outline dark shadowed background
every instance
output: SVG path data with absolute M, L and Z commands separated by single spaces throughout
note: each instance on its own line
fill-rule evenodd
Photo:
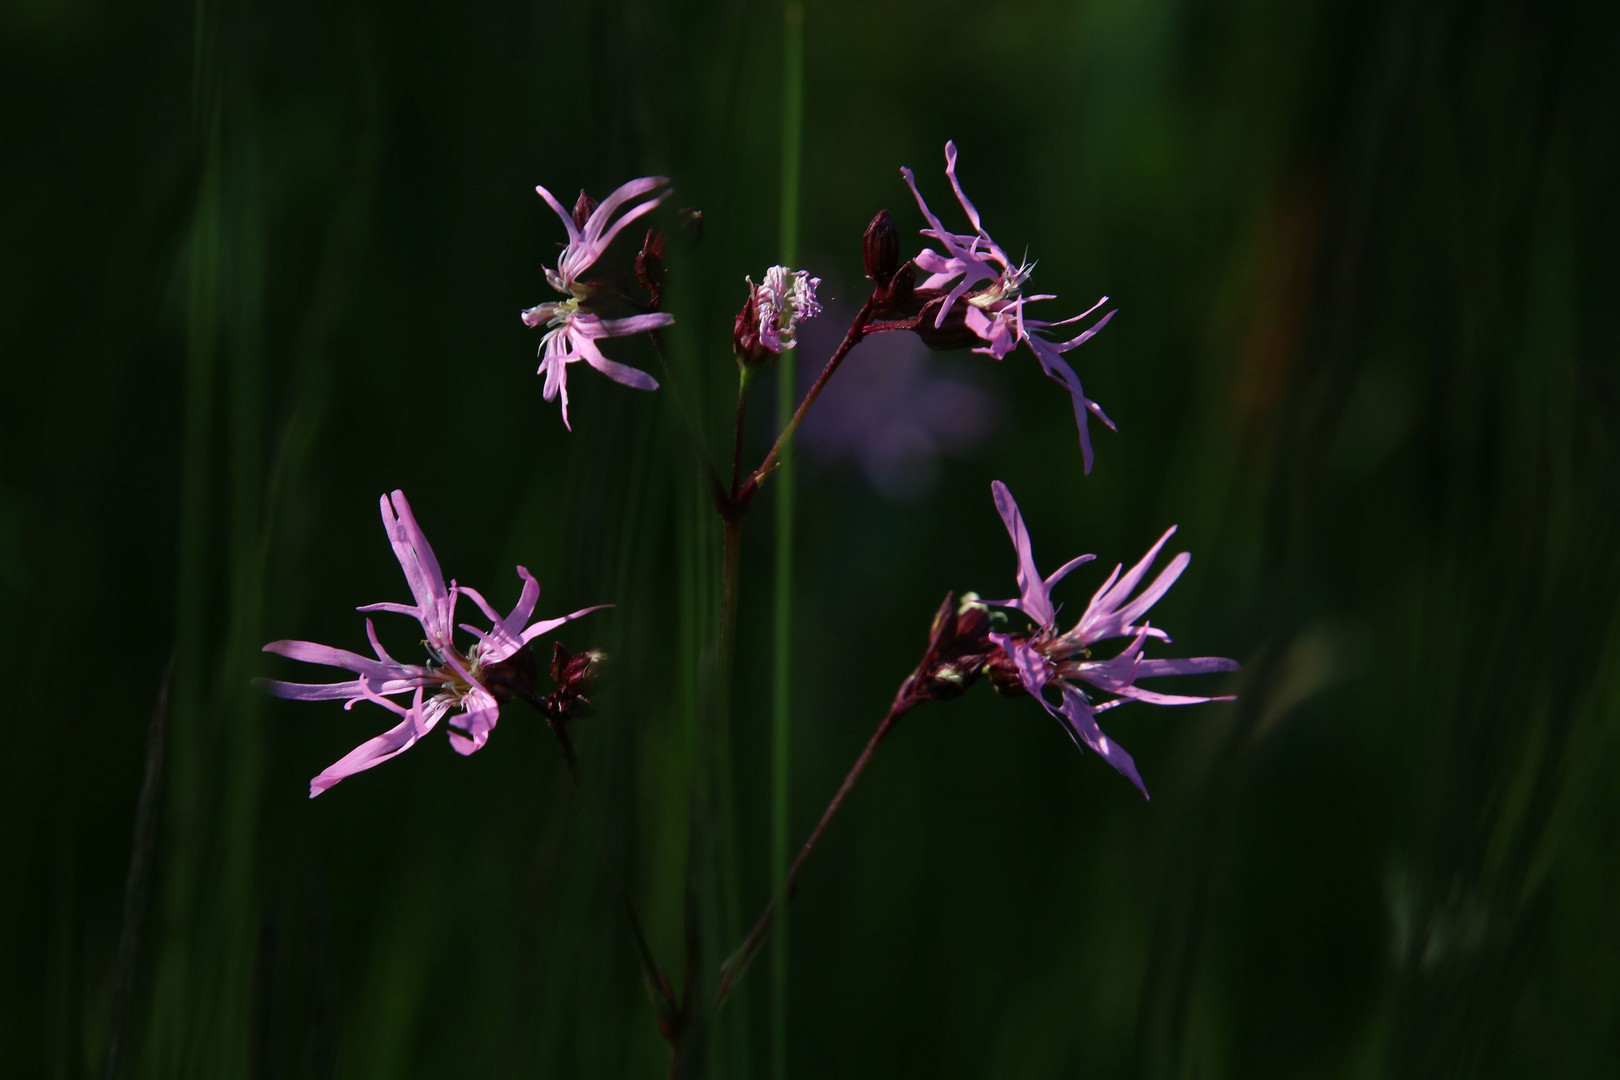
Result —
M 946 590 L 1009 594 L 1014 563 L 987 486 L 1001 478 L 1021 500 L 1043 566 L 1097 551 L 1060 594 L 1076 612 L 1115 561 L 1134 559 L 1172 522 L 1193 564 L 1155 614 L 1182 654 L 1237 657 L 1236 703 L 1108 714 L 1155 796 L 1149 804 L 1038 710 L 984 688 L 902 720 L 809 868 L 789 926 L 789 1076 L 1437 1077 L 1608 1074 L 1620 1049 L 1620 367 L 1616 12 L 1596 4 L 807 2 L 801 258 L 846 317 L 861 300 L 860 230 L 888 206 L 909 239 L 922 223 L 896 169 L 905 163 L 951 222 L 940 147 L 958 141 L 964 182 L 1004 247 L 1029 254 L 1062 316 L 1109 292 L 1121 314 L 1071 358 L 1121 430 L 1097 433 L 1097 468 L 1084 477 L 1068 403 L 1032 361 L 861 345 L 838 379 L 883 385 L 819 406 L 911 421 L 882 364 L 950 383 L 977 403 L 970 429 L 861 453 L 807 442 L 798 459 L 790 832 L 798 843 L 912 666 Z M 570 194 L 661 171 L 705 221 L 701 243 L 671 243 L 675 366 L 718 454 L 730 436 L 730 316 L 778 252 L 781 12 L 754 4 L 32 3 L 0 11 L 5 143 L 0 159 L 0 339 L 6 366 L 0 541 L 13 740 L 0 762 L 0 1071 L 12 1077 L 660 1076 L 666 1060 L 612 896 L 626 876 L 660 957 L 680 969 L 687 788 L 717 589 L 719 531 L 681 442 L 671 387 L 645 395 L 575 368 L 570 435 L 534 373 L 537 336 L 517 314 L 542 298 L 561 230 L 532 185 Z M 559 636 L 612 654 L 598 714 L 578 730 L 589 798 L 576 796 L 542 721 L 512 705 L 487 749 L 464 760 L 440 736 L 310 802 L 307 779 L 386 724 L 380 710 L 264 699 L 249 678 L 294 673 L 258 646 L 284 636 L 365 648 L 358 604 L 406 596 L 375 502 L 401 486 L 449 573 L 509 606 L 522 562 L 542 581 L 541 614 L 614 601 Z M 746 524 L 731 765 L 737 892 L 707 909 L 739 930 L 770 892 L 771 488 Z M 727 1010 L 712 1071 L 766 1076 L 771 984 L 763 962 Z M 757 386 L 749 456 L 768 445 L 772 376 Z M 807 334 L 800 364 L 820 366 L 839 330 Z M 662 375 L 644 338 L 609 351 Z M 384 616 L 378 630 L 404 654 L 415 628 Z

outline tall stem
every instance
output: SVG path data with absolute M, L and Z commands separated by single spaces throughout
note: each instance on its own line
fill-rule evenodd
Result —
M 787 862 L 791 712 L 791 628 L 794 508 L 791 464 L 781 475 L 776 508 L 776 538 L 772 712 L 772 880 L 781 880 Z M 783 264 L 792 267 L 797 263 L 797 254 L 803 102 L 803 0 L 785 0 L 783 11 L 782 132 L 780 228 Z M 773 944 L 770 1037 L 770 1075 L 776 1080 L 786 1076 L 787 937 L 784 929 Z M 796 428 L 799 414 L 791 412 L 796 380 L 793 350 L 787 350 L 779 357 L 778 422 Z
M 750 380 L 751 368 L 744 366 L 740 368 L 736 406 L 732 469 L 729 493 L 734 502 L 738 492 L 743 446 L 743 434 L 745 415 L 746 392 Z
M 909 679 L 841 784 L 790 868 L 781 886 L 765 907 L 748 936 L 725 964 L 713 1004 L 718 1007 L 741 978 L 770 933 L 778 908 L 784 909 L 795 892 L 799 877 L 826 830 L 869 764 L 877 748 L 900 717 L 926 700 L 908 693 L 911 683 Z
M 782 454 L 809 409 L 851 349 L 865 336 L 867 324 L 876 305 L 876 296 L 869 296 L 857 314 L 843 340 L 797 408 L 785 424 L 775 443 L 744 486 L 745 497 L 751 495 L 753 490 L 773 471 L 780 472 L 785 489 L 790 459 L 783 459 Z M 787 501 L 785 490 L 778 498 L 778 507 Z

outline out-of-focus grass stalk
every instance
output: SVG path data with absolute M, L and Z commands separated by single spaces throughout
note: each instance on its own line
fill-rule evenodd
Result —
M 773 682 L 772 699 L 772 885 L 780 885 L 785 879 L 789 857 L 788 812 L 791 715 L 791 635 L 794 510 L 793 465 L 791 456 L 785 456 L 777 475 Z M 786 0 L 783 9 L 782 121 L 780 228 L 782 263 L 792 268 L 797 261 L 803 98 L 803 0 Z M 782 911 L 771 946 L 770 1075 L 778 1080 L 785 1075 L 788 941 L 786 911 Z M 777 409 L 779 429 L 790 423 L 797 402 L 794 354 L 790 349 L 780 354 Z
M 182 416 L 177 571 L 175 672 L 172 693 L 170 769 L 165 797 L 167 825 L 163 841 L 168 852 L 150 1018 L 144 1056 L 147 1073 L 182 1076 L 191 1039 L 182 1002 L 198 993 L 189 984 L 194 895 L 202 854 L 196 833 L 201 794 L 201 761 L 192 739 L 202 707 L 208 576 L 208 502 L 216 377 L 217 317 L 216 293 L 220 260 L 219 158 L 216 135 L 217 95 L 205 73 L 212 68 L 206 15 L 198 4 L 194 124 L 203 160 L 186 252 L 187 326 Z
M 175 667 L 169 745 L 165 882 L 149 1026 L 142 1055 L 144 1073 L 179 1076 L 236 1075 L 251 1071 L 249 1037 L 253 1013 L 260 760 L 256 700 L 248 688 L 248 668 L 260 637 L 264 553 L 262 400 L 264 212 L 253 125 L 221 81 L 219 12 L 199 3 L 196 14 L 194 121 L 201 168 L 186 254 L 187 322 L 179 517 Z

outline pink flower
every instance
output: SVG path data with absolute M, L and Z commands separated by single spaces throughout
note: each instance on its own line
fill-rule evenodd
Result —
M 604 357 L 598 344 L 601 339 L 627 336 L 672 325 L 674 317 L 661 311 L 605 320 L 591 309 L 592 290 L 582 279 L 624 227 L 655 208 L 668 194 L 667 189 L 640 202 L 614 220 L 614 215 L 630 200 L 646 195 L 669 183 L 665 177 L 646 177 L 624 183 L 578 222 L 542 185 L 535 189 L 564 222 L 569 237 L 555 269 L 545 269 L 546 282 L 566 299 L 541 303 L 521 313 L 523 322 L 530 327 L 548 327 L 539 350 L 542 357 L 539 372 L 546 376 L 542 396 L 548 402 L 561 395 L 564 424 L 569 428 L 566 365 L 582 360 L 618 383 L 644 390 L 656 390 L 659 384 L 650 374 Z
M 465 755 L 482 748 L 498 720 L 500 702 L 507 699 L 529 642 L 582 615 L 611 605 L 596 605 L 559 618 L 529 623 L 541 589 L 525 567 L 516 568 L 523 585 L 517 605 L 503 618 L 475 589 L 446 583 L 431 548 L 417 524 L 401 490 L 380 499 L 383 522 L 414 598 L 414 604 L 380 603 L 363 606 L 360 611 L 406 614 L 420 622 L 429 659 L 425 664 L 403 663 L 391 657 L 379 642 L 371 618 L 366 620 L 367 636 L 376 658 L 308 641 L 274 641 L 262 650 L 303 662 L 344 669 L 357 677 L 342 682 L 309 684 L 259 678 L 254 684 L 279 697 L 297 700 L 344 700 L 346 710 L 361 700 L 381 705 L 401 718 L 396 726 L 358 747 L 318 775 L 311 783 L 312 798 L 346 777 L 372 767 L 406 750 L 448 715 L 452 748 Z M 467 595 L 493 624 L 486 630 L 453 621 L 460 596 Z M 458 628 L 476 640 L 464 648 L 454 640 Z M 408 707 L 389 699 L 412 692 Z
M 1035 567 L 1030 538 L 1018 507 L 1007 488 L 998 481 L 992 484 L 993 497 L 1017 552 L 1019 597 L 989 604 L 1022 612 L 1034 625 L 1029 635 L 991 634 L 991 639 L 1006 653 L 1020 684 L 1063 724 L 1076 745 L 1091 748 L 1148 795 L 1130 754 L 1101 731 L 1097 716 L 1130 700 L 1161 705 L 1184 705 L 1231 698 L 1177 695 L 1146 690 L 1136 685 L 1140 679 L 1172 675 L 1199 674 L 1240 670 L 1237 662 L 1225 658 L 1149 659 L 1142 656 L 1148 637 L 1169 643 L 1169 635 L 1143 621 L 1143 616 L 1169 590 L 1191 561 L 1189 553 L 1179 553 L 1144 590 L 1135 592 L 1176 527 L 1172 526 L 1137 564 L 1122 575 L 1118 565 L 1092 597 L 1077 623 L 1060 634 L 1050 591 L 1063 577 L 1095 556 L 1080 555 L 1043 579 Z M 1114 638 L 1131 638 L 1129 645 L 1111 659 L 1093 659 L 1092 646 Z M 1083 686 L 1114 696 L 1097 703 Z M 1061 702 L 1055 705 L 1046 695 L 1049 688 L 1057 692 Z
M 816 298 L 816 290 L 822 280 L 810 276 L 807 271 L 791 271 L 785 266 L 778 265 L 768 268 L 762 285 L 755 286 L 751 279 L 747 279 L 757 313 L 760 345 L 774 354 L 796 347 L 796 330 L 805 321 L 819 315 L 822 309 Z
M 1047 375 L 1067 388 L 1072 397 L 1086 473 L 1092 469 L 1093 453 L 1087 426 L 1088 412 L 1112 429 L 1114 425 L 1098 404 L 1085 396 L 1080 380 L 1063 355 L 1092 338 L 1115 314 L 1110 310 L 1086 330 L 1066 341 L 1053 341 L 1038 333 L 1084 320 L 1108 301 L 1106 295 L 1088 310 L 1065 320 L 1049 321 L 1025 316 L 1025 303 L 1057 298 L 1049 294 L 1024 295 L 1022 289 L 1032 274 L 1034 263 L 1014 263 L 982 227 L 980 214 L 964 192 L 956 176 L 957 151 L 953 141 L 945 145 L 946 174 L 974 232 L 970 234 L 951 233 L 931 211 L 917 189 L 912 171 L 904 167 L 900 170 L 930 227 L 920 233 L 936 242 L 944 252 L 926 248 L 912 260 L 930 276 L 917 286 L 919 290 L 947 290 L 934 321 L 939 328 L 959 303 L 965 304 L 963 315 L 966 326 L 986 344 L 973 350 L 1000 360 L 1022 342 L 1028 345 Z
M 750 278 L 745 278 L 749 287 L 747 298 L 733 321 L 733 345 L 735 354 L 741 364 L 751 366 L 767 362 L 784 350 L 796 348 L 798 328 L 805 322 L 819 315 L 822 309 L 816 298 L 816 290 L 822 280 L 810 276 L 807 271 L 790 271 L 787 267 L 778 265 L 768 268 L 763 284 L 755 285 Z

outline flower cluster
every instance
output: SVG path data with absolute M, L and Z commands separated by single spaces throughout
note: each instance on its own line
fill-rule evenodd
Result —
M 1096 316 L 1106 297 L 1081 314 L 1049 322 L 1026 310 L 1055 296 L 1026 292 L 1034 264 L 1012 260 L 987 231 L 957 177 L 957 147 L 945 144 L 946 174 L 971 231 L 953 232 L 928 207 L 909 168 L 900 170 L 925 220 L 929 246 L 903 261 L 899 231 L 887 209 L 876 214 L 862 236 L 862 266 L 873 288 L 838 338 L 820 322 L 819 277 L 775 264 L 754 284 L 733 323 L 733 347 L 739 366 L 729 488 L 706 453 L 713 440 L 684 394 L 678 411 L 722 524 L 719 655 L 705 670 L 727 673 L 734 657 L 742 522 L 761 486 L 784 461 L 796 432 L 853 349 L 870 336 L 902 334 L 861 355 L 862 375 L 841 382 L 804 432 L 810 448 L 828 459 L 856 459 L 883 490 L 910 495 L 941 452 L 966 450 L 990 429 L 995 407 L 974 386 L 929 372 L 929 350 L 966 346 L 1000 361 L 1022 344 L 1072 398 L 1085 472 L 1094 464 L 1087 418 L 1114 425 L 1084 390 L 1066 356 L 1109 322 L 1112 310 L 1066 341 L 1060 330 Z M 1183 551 L 1153 573 L 1173 526 L 1129 570 L 1117 565 L 1066 630 L 1052 594 L 1065 577 L 1095 557 L 1083 554 L 1042 577 L 1022 512 L 999 480 L 991 491 L 1016 553 L 1018 594 L 998 602 L 948 594 L 932 621 L 926 650 L 783 878 L 779 898 L 790 897 L 811 851 L 897 719 L 922 705 L 954 699 L 982 678 L 1009 695 L 1034 697 L 1077 745 L 1097 754 L 1148 795 L 1133 757 L 1100 728 L 1102 715 L 1128 702 L 1178 706 L 1226 699 L 1147 690 L 1149 679 L 1236 671 L 1231 659 L 1148 657 L 1171 638 L 1146 617 L 1185 571 L 1191 557 Z M 350 751 L 312 780 L 311 797 L 408 749 L 442 722 L 457 753 L 468 755 L 485 746 L 506 703 L 519 698 L 545 718 L 576 781 L 583 773 L 569 732 L 572 721 L 592 714 L 594 689 L 607 664 L 603 652 L 551 643 L 551 691 L 539 691 L 535 641 L 605 604 L 535 621 L 540 585 L 519 565 L 520 596 L 504 616 L 477 590 L 447 580 L 402 491 L 381 498 L 382 520 L 413 599 L 364 605 L 360 612 L 406 615 L 419 625 L 426 658 L 414 663 L 396 659 L 383 647 L 371 618 L 364 620 L 371 655 L 302 640 L 272 641 L 263 650 L 294 661 L 340 670 L 350 677 L 323 683 L 255 680 L 268 693 L 294 700 L 374 704 L 392 714 L 393 726 Z M 662 309 L 666 271 L 664 233 L 648 227 L 630 274 L 602 269 L 613 241 L 669 199 L 669 181 L 652 175 L 622 184 L 598 205 L 583 192 L 568 210 L 543 186 L 536 190 L 562 222 L 568 239 L 544 279 L 558 296 L 521 312 L 525 325 L 545 330 L 539 349 L 544 401 L 560 399 L 563 422 L 569 428 L 568 366 L 581 361 L 620 384 L 648 391 L 659 388 L 652 375 L 603 355 L 603 341 L 647 333 L 663 357 L 661 330 L 675 320 Z M 771 931 L 775 899 L 723 967 L 712 995 L 690 965 L 681 993 L 657 965 L 627 894 L 623 901 L 660 1031 L 672 1046 L 671 1075 L 687 1075 L 698 1020 L 716 1011 Z M 746 397 L 754 367 L 789 349 L 819 350 L 832 350 L 757 467 L 744 473 Z M 457 622 L 461 599 L 469 599 L 483 618 Z M 696 240 L 701 213 L 681 211 Z M 722 775 L 711 763 L 695 766 L 697 778 Z
M 920 370 L 927 349 L 963 345 L 999 361 L 1023 344 L 1072 398 L 1085 471 L 1094 464 L 1088 417 L 1113 427 L 1065 357 L 1110 321 L 1110 310 L 1066 341 L 1057 330 L 1093 318 L 1108 298 L 1067 319 L 1040 320 L 1026 306 L 1056 297 L 1027 291 L 1034 264 L 1012 259 L 988 232 L 957 176 L 957 148 L 945 143 L 945 173 L 970 231 L 949 230 L 925 202 L 910 168 L 900 169 L 924 219 L 927 247 L 903 262 L 898 229 L 887 210 L 874 217 L 862 236 L 862 264 L 874 288 L 761 465 L 745 478 L 740 471 L 748 368 L 801 343 L 807 321 L 821 314 L 818 276 L 776 264 L 749 291 L 732 327 L 740 377 L 731 487 L 727 492 L 711 470 L 711 488 L 728 527 L 735 527 L 807 412 L 850 351 L 870 334 L 915 332 L 920 345 L 867 350 L 867 375 L 827 398 L 831 406 L 805 431 L 828 457 L 855 454 L 880 481 L 892 480 L 945 448 L 968 445 L 987 425 L 987 408 L 968 387 L 929 380 Z M 311 785 L 312 795 L 399 753 L 445 720 L 455 749 L 466 755 L 485 745 L 503 702 L 521 696 L 557 726 L 591 711 L 589 692 L 603 663 L 601 653 L 554 646 L 550 670 L 559 687 L 548 696 L 537 693 L 531 641 L 596 608 L 530 623 L 540 589 L 526 569 L 517 567 L 523 590 L 515 607 L 503 617 L 476 591 L 446 580 L 401 491 L 381 499 L 383 520 L 415 602 L 368 605 L 360 610 L 410 615 L 422 626 L 426 662 L 402 663 L 383 650 L 370 619 L 365 624 L 374 657 L 304 641 L 272 641 L 264 650 L 296 660 L 346 670 L 353 679 L 317 684 L 261 680 L 270 693 L 301 700 L 371 701 L 396 715 L 399 723 L 327 768 Z M 1024 519 L 1006 486 L 995 482 L 992 495 L 1017 552 L 1019 595 L 987 603 L 970 594 L 958 610 L 948 601 L 936 618 L 928 657 L 908 685 L 908 701 L 943 700 L 985 675 L 1002 691 L 1032 696 L 1063 725 L 1076 744 L 1096 752 L 1147 794 L 1133 760 L 1097 723 L 1101 714 L 1131 700 L 1173 706 L 1221 699 L 1145 690 L 1144 679 L 1237 670 L 1226 658 L 1162 659 L 1144 654 L 1170 638 L 1145 616 L 1186 569 L 1190 556 L 1181 552 L 1149 582 L 1148 577 L 1174 526 L 1129 571 L 1117 566 L 1069 629 L 1060 629 L 1052 589 L 1092 555 L 1079 556 L 1044 578 L 1037 571 Z M 524 324 L 545 330 L 540 349 L 544 400 L 560 398 L 564 426 L 569 425 L 567 366 L 581 360 L 621 384 L 649 391 L 659 387 L 652 375 L 604 356 L 602 341 L 662 329 L 675 321 L 661 309 L 665 261 L 663 233 L 648 228 L 630 280 L 606 280 L 598 268 L 617 237 L 669 199 L 669 180 L 653 175 L 624 183 L 598 205 L 583 192 L 569 210 L 543 186 L 535 189 L 565 226 L 567 240 L 545 281 L 560 296 L 523 311 Z M 488 628 L 454 621 L 463 594 L 484 614 Z M 1007 629 L 1008 617 L 992 606 L 1025 618 L 1029 626 Z M 1093 652 L 1113 639 L 1124 644 L 1109 658 Z
M 414 604 L 386 602 L 362 606 L 358 611 L 406 614 L 420 623 L 429 660 L 421 664 L 399 662 L 384 649 L 368 617 L 365 631 L 376 658 L 312 642 L 282 640 L 264 645 L 264 651 L 298 661 L 347 670 L 357 677 L 347 681 L 311 684 L 261 679 L 256 684 L 276 696 L 297 700 L 345 700 L 345 709 L 365 700 L 381 706 L 401 718 L 394 727 L 351 751 L 311 781 L 311 798 L 346 778 L 398 755 L 448 717 L 452 748 L 464 755 L 482 749 L 498 720 L 500 704 L 514 696 L 533 696 L 534 674 L 529 642 L 607 604 L 581 609 L 559 618 L 530 622 L 541 588 L 525 567 L 515 568 L 523 584 L 518 602 L 503 618 L 478 591 L 452 582 L 447 586 L 434 553 L 416 522 L 402 491 L 381 498 L 382 521 L 413 596 Z M 458 602 L 463 595 L 472 600 L 492 625 L 486 629 L 455 621 Z M 457 628 L 474 639 L 467 647 L 456 642 Z M 390 699 L 412 693 L 409 706 Z

